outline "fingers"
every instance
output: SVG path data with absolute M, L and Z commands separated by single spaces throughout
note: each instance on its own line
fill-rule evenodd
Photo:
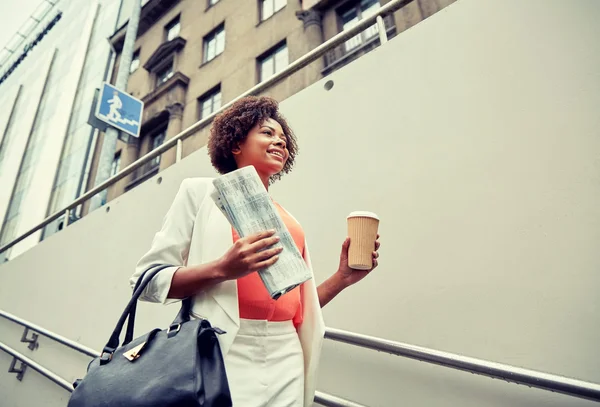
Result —
M 342 246 L 342 255 L 347 255 L 348 250 L 349 250 L 350 243 L 350 239 L 348 236 L 343 243 Z
M 273 245 L 280 241 L 280 237 L 278 236 L 273 236 L 269 237 L 265 237 L 250 244 L 249 249 L 252 252 L 257 252 Z
M 376 251 L 379 250 L 380 246 L 380 242 L 377 240 L 375 243 L 375 249 Z
M 379 253 L 375 251 L 372 253 L 373 259 L 378 259 L 379 255 Z
M 284 250 L 282 246 L 274 248 L 273 248 L 261 251 L 257 253 L 256 254 L 253 259 L 253 263 L 257 263 L 262 261 L 267 260 L 280 253 Z
M 274 229 L 270 229 L 272 230 L 269 230 L 253 234 L 246 237 L 247 242 L 251 244 L 255 243 L 256 242 L 270 237 L 274 235 L 276 231 Z
M 280 256 L 276 255 L 268 259 L 255 264 L 257 265 L 254 267 L 257 271 L 260 270 L 261 270 L 272 265 L 276 262 L 278 261 L 279 257 Z

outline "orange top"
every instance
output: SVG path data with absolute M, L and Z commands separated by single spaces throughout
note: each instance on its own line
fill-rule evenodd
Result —
M 302 322 L 302 308 L 301 295 L 302 285 L 281 296 L 276 300 L 272 300 L 257 272 L 253 272 L 237 280 L 238 288 L 238 297 L 240 318 L 247 319 L 275 321 L 283 321 L 292 320 L 296 327 Z M 275 203 L 281 217 L 288 230 L 292 236 L 301 254 L 304 255 L 304 233 L 302 228 L 279 204 Z M 240 238 L 232 227 L 233 242 L 237 241 Z

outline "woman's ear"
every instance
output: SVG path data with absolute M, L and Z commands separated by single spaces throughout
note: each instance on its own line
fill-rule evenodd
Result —
M 235 155 L 239 155 L 241 153 L 241 149 L 238 143 L 236 146 L 232 148 L 231 152 Z

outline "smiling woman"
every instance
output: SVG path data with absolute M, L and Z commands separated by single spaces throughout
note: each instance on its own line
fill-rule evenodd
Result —
M 193 296 L 192 316 L 206 319 L 228 333 L 218 337 L 234 406 L 255 407 L 274 406 L 311 407 L 315 391 L 316 373 L 324 331 L 321 309 L 344 289 L 365 277 L 371 270 L 352 270 L 348 265 L 349 238 L 343 242 L 338 270 L 317 287 L 313 278 L 275 300 L 271 298 L 257 272 L 277 262 L 282 249 L 273 247 L 279 239 L 272 230 L 242 237 L 237 235 L 210 197 L 213 188 L 211 179 L 196 178 L 185 180 L 147 254 L 142 257 L 130 282 L 133 287 L 143 273 L 161 266 L 166 266 L 149 284 L 141 299 L 166 303 Z M 216 118 L 211 129 L 208 150 L 213 166 L 223 174 L 248 166 L 254 166 L 266 188 L 292 169 L 298 148 L 296 138 L 285 119 L 280 113 L 277 101 L 266 97 L 248 97 L 238 101 Z M 277 211 L 310 269 L 311 264 L 302 226 L 280 205 L 275 203 Z M 373 248 L 373 269 L 377 266 L 379 242 L 375 242 Z
M 263 148 L 271 144 L 270 140 L 282 140 L 278 145 L 273 144 L 272 152 L 285 154 L 282 168 L 263 169 L 270 173 L 269 178 L 272 182 L 281 178 L 282 174 L 290 172 L 294 164 L 298 148 L 295 135 L 278 109 L 278 103 L 273 99 L 265 97 L 248 97 L 237 102 L 214 120 L 208 145 L 208 149 L 212 164 L 220 173 L 224 174 L 246 165 L 254 165 L 261 176 L 262 159 L 254 162 L 248 154 L 255 154 L 254 147 Z M 258 141 L 261 146 L 255 145 L 254 140 Z M 264 150 L 265 156 L 268 151 Z M 246 142 L 249 138 L 251 142 Z

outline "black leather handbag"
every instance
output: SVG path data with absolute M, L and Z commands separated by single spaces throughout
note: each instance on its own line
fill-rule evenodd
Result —
M 222 354 L 216 335 L 226 333 L 211 325 L 208 320 L 190 318 L 191 298 L 183 299 L 179 313 L 167 330 L 156 329 L 132 341 L 133 330 L 138 299 L 150 280 L 166 266 L 162 266 L 140 276 L 131 299 L 126 307 L 100 357 L 93 359 L 84 378 L 73 383 L 75 388 L 68 403 L 69 407 L 231 407 L 232 403 Z M 119 347 L 119 338 L 126 320 L 128 324 L 123 344 Z

